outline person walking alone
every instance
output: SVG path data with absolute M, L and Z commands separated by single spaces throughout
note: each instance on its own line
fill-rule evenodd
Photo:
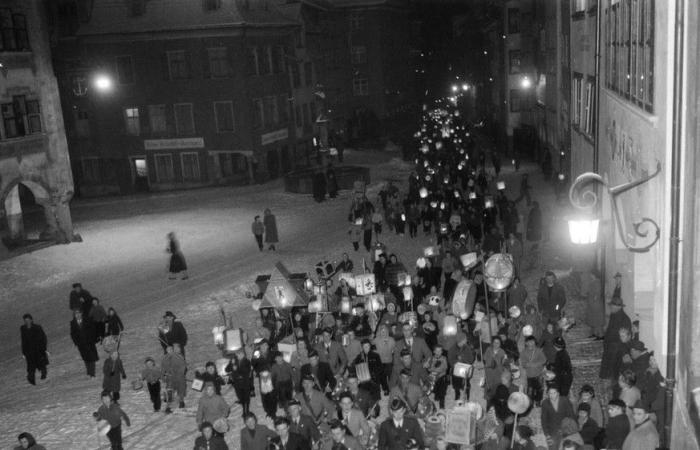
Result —
M 37 370 L 40 371 L 42 381 L 46 378 L 48 361 L 47 352 L 47 337 L 41 326 L 33 323 L 33 318 L 29 313 L 23 315 L 24 324 L 20 327 L 22 354 L 26 362 L 27 370 L 27 379 L 30 384 L 35 385 L 35 374 Z
M 259 249 L 262 253 L 263 249 L 263 236 L 265 229 L 263 224 L 260 220 L 260 216 L 256 215 L 252 224 L 252 232 L 254 236 Z
M 179 243 L 173 231 L 167 234 L 168 243 L 167 252 L 171 254 L 169 265 L 169 279 L 173 280 L 176 279 L 178 274 L 182 273 L 182 280 L 188 279 L 187 268 L 186 262 L 183 253 L 181 252 Z
M 276 251 L 276 245 L 279 241 L 276 221 L 276 217 L 272 213 L 269 208 L 265 209 L 263 222 L 265 231 L 265 242 L 269 245 L 268 250 Z

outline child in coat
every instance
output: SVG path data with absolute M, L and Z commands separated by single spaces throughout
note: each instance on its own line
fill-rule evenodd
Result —
M 146 383 L 152 404 L 155 412 L 160 411 L 161 405 L 161 385 L 160 381 L 161 375 L 161 368 L 156 367 L 154 359 L 150 356 L 145 359 L 144 368 L 141 372 L 141 379 Z
M 130 426 L 130 420 L 129 418 L 116 402 L 114 402 L 109 392 L 103 392 L 101 395 L 102 404 L 97 411 L 93 415 L 97 421 L 104 420 L 110 425 L 110 429 L 107 434 L 112 450 L 122 450 L 122 439 L 121 424 L 123 419 L 127 426 Z
M 110 358 L 106 359 L 103 366 L 103 391 L 111 394 L 114 403 L 118 404 L 120 396 L 121 383 L 121 379 L 126 379 L 126 374 L 121 360 L 117 351 L 113 351 L 110 355 Z

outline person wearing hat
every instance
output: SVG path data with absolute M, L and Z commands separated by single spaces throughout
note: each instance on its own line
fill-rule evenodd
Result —
M 396 304 L 390 301 L 386 303 L 386 310 L 382 313 L 381 318 L 378 325 L 386 325 L 389 329 L 393 325 L 398 324 L 398 313 L 396 309 Z
M 422 364 L 418 365 L 414 364 L 411 354 L 409 349 L 405 348 L 400 352 L 400 359 L 398 364 L 394 364 L 392 375 L 389 382 L 389 386 L 392 388 L 398 384 L 400 376 L 403 371 L 407 371 L 410 375 L 410 379 L 414 384 L 419 385 L 421 380 L 428 375 L 426 368 Z
M 591 405 L 587 403 L 580 403 L 577 409 L 579 432 L 583 440 L 584 444 L 594 446 L 597 435 L 598 436 L 600 429 L 598 424 L 590 417 L 591 409 Z
M 48 358 L 47 353 L 47 338 L 43 329 L 40 325 L 33 323 L 33 317 L 28 313 L 23 315 L 23 324 L 20 328 L 21 343 L 22 355 L 26 362 L 27 380 L 30 384 L 35 385 L 36 370 L 40 372 L 41 380 L 46 379 L 47 373 Z
M 307 441 L 300 435 L 290 431 L 289 422 L 286 417 L 277 417 L 274 421 L 274 426 L 278 436 L 271 439 L 270 443 L 274 444 L 278 450 L 307 450 L 311 447 L 311 443 Z
M 347 356 L 342 346 L 337 342 L 332 339 L 333 335 L 333 330 L 330 328 L 324 328 L 322 335 L 322 340 L 316 347 L 320 361 L 328 363 L 335 376 L 342 376 L 347 366 L 348 362 Z
M 573 370 L 570 357 L 566 348 L 566 343 L 562 337 L 557 337 L 554 341 L 554 348 L 556 349 L 556 353 L 554 361 L 552 365 L 552 370 L 556 376 L 555 381 L 558 385 L 560 394 L 565 397 L 568 397 L 573 380 Z
M 464 363 L 473 366 L 475 360 L 475 356 L 471 346 L 469 345 L 467 336 L 464 332 L 459 331 L 456 336 L 455 342 L 447 351 L 447 356 L 449 365 L 452 369 L 458 363 Z M 455 392 L 455 400 L 460 399 L 462 390 L 464 390 L 466 395 L 466 400 L 469 401 L 471 386 L 470 382 L 473 371 L 471 373 L 467 373 L 467 377 L 463 378 L 452 374 L 452 385 Z
M 185 347 L 188 340 L 188 336 L 184 326 L 181 321 L 177 319 L 173 312 L 167 310 L 163 317 L 163 322 L 161 326 L 159 326 L 159 339 L 164 352 L 165 353 L 168 345 L 179 344 L 182 351 L 183 358 L 185 355 Z
M 650 361 L 651 355 L 648 351 L 643 342 L 638 340 L 631 340 L 629 354 L 631 362 L 627 367 L 634 372 L 637 378 L 637 385 L 642 387 L 645 383 L 645 378 L 650 365 Z
M 214 423 L 217 419 L 229 417 L 230 407 L 222 397 L 216 393 L 215 387 L 213 382 L 205 382 L 204 387 L 203 394 L 200 398 L 196 415 L 196 419 L 197 425 L 201 427 L 203 422 L 207 422 Z
M 346 450 L 364 450 L 364 446 L 360 442 L 353 433 L 346 433 L 347 428 L 339 419 L 334 419 L 329 422 L 331 440 L 325 440 L 323 447 L 322 445 L 321 450 L 337 450 L 341 449 Z
M 247 412 L 243 416 L 245 426 L 240 433 L 240 450 L 268 450 L 269 441 L 276 437 L 276 434 L 266 426 L 258 424 L 256 415 L 251 412 Z
M 69 308 L 72 312 L 78 309 L 82 311 L 85 317 L 88 317 L 90 311 L 92 307 L 92 301 L 93 297 L 90 292 L 82 288 L 81 283 L 72 283 L 72 289 L 69 295 Z
M 418 445 L 418 448 L 424 448 L 425 442 L 422 429 L 415 418 L 405 416 L 407 410 L 407 406 L 404 401 L 399 398 L 393 398 L 390 402 L 390 417 L 385 420 L 380 426 L 378 434 L 378 450 L 405 450 L 407 444 L 410 439 L 414 439 Z
M 390 390 L 390 398 L 399 398 L 407 405 L 408 409 L 411 413 L 416 413 L 420 400 L 424 397 L 424 392 L 420 384 L 420 378 L 418 382 L 411 381 L 413 380 L 411 370 L 405 368 L 400 371 L 397 384 Z
M 142 381 L 146 382 L 150 398 L 155 412 L 159 412 L 161 407 L 161 385 L 160 381 L 161 377 L 161 369 L 157 367 L 153 358 L 149 356 L 145 359 L 143 368 L 140 375 Z
M 620 337 L 620 331 L 624 329 L 631 330 L 631 321 L 629 317 L 623 310 L 625 305 L 620 297 L 613 297 L 609 304 L 610 308 L 610 312 L 603 342 L 603 352 L 599 377 L 607 381 L 608 389 L 616 382 L 617 373 L 619 365 L 618 354 L 623 346 Z
M 614 284 L 613 289 L 612 298 L 622 298 L 621 292 L 622 282 L 622 275 L 620 272 L 616 272 L 613 278 L 614 280 Z
M 632 407 L 632 415 L 634 427 L 626 437 L 622 446 L 622 450 L 654 450 L 658 448 L 660 444 L 657 429 L 649 417 L 650 409 L 639 400 Z
M 296 399 L 291 399 L 287 405 L 287 416 L 289 423 L 290 432 L 296 433 L 300 435 L 310 443 L 319 441 L 320 436 L 320 432 L 318 427 L 310 416 L 301 413 L 302 407 L 300 402 Z
M 216 433 L 211 422 L 205 421 L 200 426 L 201 435 L 195 439 L 194 450 L 228 450 L 228 446 L 225 441 L 224 438 Z
M 329 364 L 320 360 L 317 350 L 312 349 L 308 352 L 309 362 L 301 367 L 300 374 L 300 384 L 297 390 L 301 390 L 301 381 L 306 376 L 311 376 L 313 380 L 317 383 L 317 386 L 322 392 L 331 391 L 336 388 L 337 380 Z
M 302 413 L 311 417 L 317 426 L 331 418 L 336 410 L 335 404 L 322 393 L 315 389 L 316 381 L 313 376 L 307 374 L 302 377 L 302 392 L 297 392 L 294 397 L 301 405 Z
M 613 399 L 607 404 L 608 420 L 605 430 L 604 448 L 612 450 L 618 450 L 622 449 L 623 444 L 630 431 L 631 426 L 628 417 L 625 413 L 627 407 L 623 400 L 617 399 Z
M 552 271 L 547 271 L 544 278 L 539 285 L 537 300 L 538 307 L 540 312 L 546 320 L 551 320 L 558 321 L 562 316 L 564 308 L 567 302 L 565 289 L 562 285 L 558 283 L 555 275 Z

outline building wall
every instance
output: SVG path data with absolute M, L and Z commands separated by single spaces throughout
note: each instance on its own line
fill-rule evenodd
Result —
M 7 236 L 12 241 L 21 242 L 25 236 L 22 226 L 22 214 L 17 185 L 21 183 L 31 190 L 37 203 L 44 207 L 47 228 L 42 233 L 42 237 L 68 243 L 73 239 L 73 234 L 69 203 L 73 195 L 73 182 L 56 80 L 53 74 L 43 2 L 36 0 L 18 1 L 4 1 L 2 6 L 16 15 L 11 18 L 16 46 L 0 51 L 3 67 L 0 88 L 0 103 L 3 109 L 3 122 L 0 128 L 0 200 L 7 222 Z M 11 113 L 15 120 L 6 120 Z

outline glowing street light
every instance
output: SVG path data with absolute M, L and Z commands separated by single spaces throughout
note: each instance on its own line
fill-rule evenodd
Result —
M 462 90 L 464 91 L 468 91 L 469 87 L 469 85 L 465 83 L 466 84 L 462 84 Z
M 587 245 L 597 242 L 600 220 L 595 218 L 578 217 L 580 218 L 572 218 L 568 220 L 570 238 L 572 243 L 580 245 Z
M 457 85 L 452 85 L 451 89 L 452 89 L 453 92 L 457 92 L 459 88 L 458 87 Z
M 532 81 L 529 79 L 530 78 L 526 76 L 522 78 L 521 83 L 521 87 L 524 89 L 529 89 L 532 85 Z
M 102 92 L 106 92 L 111 90 L 113 86 L 112 80 L 109 76 L 102 74 L 96 76 L 94 80 L 94 84 L 97 90 Z

